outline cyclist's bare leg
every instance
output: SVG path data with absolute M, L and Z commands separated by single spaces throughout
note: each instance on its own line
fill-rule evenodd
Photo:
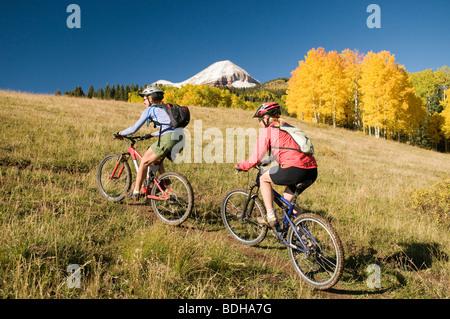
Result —
M 146 152 L 144 154 L 140 163 L 137 174 L 136 179 L 135 187 L 135 191 L 140 191 L 141 188 L 144 180 L 145 180 L 147 173 L 147 169 L 150 164 L 156 164 L 160 162 L 160 157 L 155 154 L 151 148 L 148 148 Z
M 268 211 L 272 209 L 273 209 L 273 203 L 274 197 L 272 188 L 271 183 L 274 183 L 273 182 L 268 172 L 265 173 L 260 176 L 260 187 L 261 195 L 263 199 L 265 206 Z
M 294 195 L 288 186 L 287 186 L 283 194 L 283 197 L 290 202 L 292 202 Z M 294 203 L 294 215 L 297 216 L 302 213 L 302 212 L 301 208 L 296 204 L 298 203 Z
M 268 172 L 267 172 L 260 176 L 260 189 L 266 209 L 267 213 L 267 221 L 260 217 L 258 217 L 258 224 L 269 224 L 270 226 L 274 226 L 276 222 L 276 218 L 275 213 L 273 209 L 273 204 L 274 196 L 271 184 L 273 182 Z

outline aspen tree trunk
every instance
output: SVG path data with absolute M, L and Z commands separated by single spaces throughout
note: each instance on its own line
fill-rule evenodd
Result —
M 357 85 L 356 85 L 354 98 L 355 106 L 355 111 L 354 109 L 355 115 L 355 124 L 358 130 L 361 128 L 361 121 L 359 109 L 358 104 L 358 92 Z M 364 123 L 363 125 L 363 133 L 364 131 Z
M 365 127 L 364 114 L 363 115 L 362 122 L 363 132 L 365 135 Z
M 333 127 L 336 128 L 336 100 L 334 100 L 334 104 L 333 115 Z
M 315 102 L 315 97 L 313 93 L 313 106 L 314 118 L 314 122 L 317 123 L 318 123 L 318 118 L 315 105 L 316 105 Z

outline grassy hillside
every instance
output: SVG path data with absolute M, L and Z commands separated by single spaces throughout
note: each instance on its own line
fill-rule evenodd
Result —
M 333 291 L 317 293 L 299 280 L 289 262 L 286 249 L 269 237 L 258 247 L 243 247 L 231 239 L 222 225 L 219 206 L 223 196 L 229 189 L 247 185 L 247 173 L 235 175 L 232 163 L 198 163 L 182 164 L 166 163 L 166 167 L 186 174 L 194 188 L 196 205 L 194 215 L 181 227 L 168 227 L 155 219 L 148 205 L 126 201 L 114 204 L 105 202 L 98 192 L 95 180 L 97 165 L 106 154 L 125 152 L 125 143 L 112 139 L 112 134 L 133 124 L 143 109 L 142 105 L 119 102 L 38 95 L 0 91 L 0 298 L 449 298 L 449 263 L 450 247 L 448 210 L 450 155 L 438 153 L 326 126 L 315 126 L 293 119 L 287 119 L 291 124 L 301 126 L 314 142 L 319 169 L 319 177 L 316 183 L 303 194 L 299 200 L 304 210 L 318 213 L 331 220 L 345 244 L 346 262 L 344 275 Z M 192 124 L 188 127 L 194 140 L 194 123 L 201 123 L 204 147 L 211 143 L 206 133 L 220 132 L 225 136 L 226 128 L 257 128 L 257 122 L 251 119 L 252 111 L 192 107 Z M 367 288 L 367 268 L 371 263 L 381 266 L 381 289 Z M 77 263 L 82 268 L 80 288 L 67 287 L 67 266 Z M 144 152 L 146 145 L 141 144 L 137 148 Z

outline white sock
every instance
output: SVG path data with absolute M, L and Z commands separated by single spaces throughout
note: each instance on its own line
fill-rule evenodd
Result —
M 276 218 L 275 216 L 274 209 L 270 209 L 267 211 L 267 215 L 268 219 L 272 220 Z

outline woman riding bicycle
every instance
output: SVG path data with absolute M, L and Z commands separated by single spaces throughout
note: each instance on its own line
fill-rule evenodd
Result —
M 140 195 L 140 190 L 147 173 L 147 169 L 150 164 L 160 164 L 159 171 L 161 174 L 165 171 L 161 161 L 166 157 L 170 157 L 173 159 L 174 154 L 171 154 L 172 150 L 179 142 L 184 141 L 183 129 L 174 129 L 168 125 L 162 124 L 159 131 L 154 132 L 150 135 L 160 137 L 157 141 L 150 146 L 144 154 L 140 163 L 136 179 L 134 190 L 127 195 L 139 199 Z M 145 123 L 150 124 L 150 122 L 159 123 L 170 123 L 170 119 L 167 113 L 161 108 L 156 106 L 163 104 L 164 92 L 156 88 L 151 87 L 147 87 L 143 92 L 139 94 L 144 100 L 144 104 L 146 108 L 142 113 L 138 121 L 132 126 L 120 132 L 114 134 L 114 138 L 119 138 L 136 133 Z
M 279 103 L 269 102 L 259 106 L 253 118 L 258 118 L 261 125 L 264 129 L 258 137 L 253 153 L 247 160 L 238 164 L 236 168 L 240 170 L 246 171 L 258 165 L 268 152 L 278 162 L 278 166 L 272 167 L 260 176 L 260 188 L 261 192 L 267 212 L 267 218 L 258 218 L 258 223 L 274 226 L 276 222 L 276 218 L 273 207 L 273 200 L 274 198 L 271 183 L 287 186 L 282 196 L 290 202 L 293 198 L 297 183 L 308 181 L 314 182 L 317 177 L 317 164 L 313 155 L 308 155 L 300 151 L 298 146 L 292 137 L 287 133 L 278 129 L 281 125 L 287 125 L 280 118 L 281 112 Z M 301 209 L 296 205 L 294 210 L 295 214 L 301 213 Z M 299 190 L 299 194 L 305 190 L 309 185 Z

